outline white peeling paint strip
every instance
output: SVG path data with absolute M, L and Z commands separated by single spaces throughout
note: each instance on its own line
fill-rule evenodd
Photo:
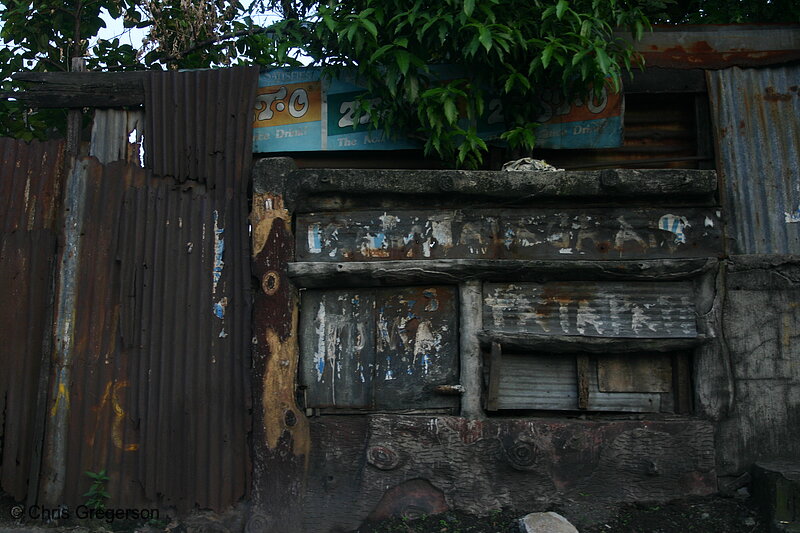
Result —
M 704 226 L 707 227 L 714 227 L 714 223 L 712 219 L 708 217 L 705 217 Z
M 800 222 L 800 207 L 799 207 L 793 212 L 785 212 L 785 223 L 796 223 Z
M 396 216 L 384 213 L 383 215 L 379 217 L 381 221 L 383 231 L 394 229 L 400 220 L 400 218 Z
M 431 217 L 432 227 L 432 237 L 437 241 L 440 246 L 447 247 L 451 247 L 453 244 L 452 229 L 452 219 L 449 217 L 442 217 L 437 216 Z
M 603 334 L 602 318 L 592 309 L 588 301 L 582 300 L 579 303 L 577 313 L 577 330 L 581 335 L 585 335 L 586 326 L 589 325 L 593 326 L 599 336 Z
M 320 253 L 322 250 L 321 245 L 321 241 L 320 228 L 319 224 L 311 224 L 308 228 L 308 247 L 310 253 Z
M 675 244 L 686 244 L 686 239 L 684 231 L 686 228 L 691 227 L 687 219 L 684 217 L 671 214 L 665 214 L 659 219 L 658 228 L 675 234 Z
M 321 382 L 325 368 L 325 329 L 326 321 L 325 298 L 323 297 L 320 303 L 316 319 L 316 327 L 315 329 L 317 341 L 317 348 L 313 356 L 314 362 L 314 366 L 317 376 L 317 381 Z
M 224 244 L 224 239 L 222 236 L 225 228 L 219 228 L 218 223 L 219 214 L 216 209 L 213 214 L 214 224 L 214 261 L 212 277 L 213 277 L 212 294 L 216 292 L 217 285 L 221 277 L 224 266 L 223 258 L 225 245 Z
M 559 250 L 560 255 L 561 254 L 572 254 L 573 252 L 572 248 L 563 248 Z

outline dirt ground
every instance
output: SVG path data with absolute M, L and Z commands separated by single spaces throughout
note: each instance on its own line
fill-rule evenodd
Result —
M 750 498 L 740 496 L 731 498 L 712 496 L 690 498 L 661 503 L 606 504 L 587 497 L 585 501 L 567 500 L 548 509 L 564 516 L 583 533 L 768 533 L 769 529 L 762 519 Z M 146 523 L 116 522 L 110 525 L 99 522 L 89 524 L 70 521 L 45 525 L 19 522 L 10 518 L 14 502 L 9 498 L 0 498 L 0 533 L 48 533 L 54 531 L 69 531 L 75 533 L 125 532 L 154 533 L 233 533 L 241 528 L 242 524 L 223 523 L 214 519 L 198 522 L 196 518 L 183 521 L 172 520 Z M 521 513 L 497 510 L 482 518 L 453 511 L 416 520 L 393 519 L 362 526 L 357 533 L 519 533 L 518 521 Z
M 768 533 L 769 529 L 749 498 L 727 498 L 714 496 L 689 498 L 663 503 L 637 503 L 614 505 L 585 501 L 570 501 L 554 506 L 550 509 L 567 518 L 582 533 Z M 498 510 L 485 517 L 478 517 L 457 513 L 447 513 L 412 521 L 395 519 L 361 527 L 360 533 L 519 533 L 519 513 Z

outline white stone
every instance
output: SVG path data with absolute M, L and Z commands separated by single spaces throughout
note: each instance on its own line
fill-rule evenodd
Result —
M 565 518 L 557 513 L 551 511 L 545 512 L 531 513 L 520 519 L 520 530 L 524 533 L 579 533 L 577 529 Z

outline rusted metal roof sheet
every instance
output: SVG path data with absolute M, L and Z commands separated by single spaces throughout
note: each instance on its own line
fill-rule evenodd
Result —
M 148 91 L 147 128 L 156 128 L 161 133 L 147 137 L 147 158 L 160 166 L 158 174 L 123 161 L 101 165 L 94 158 L 81 161 L 87 167 L 83 242 L 76 282 L 79 306 L 74 328 L 74 349 L 70 401 L 65 500 L 72 505 L 82 502 L 89 483 L 84 471 L 109 470 L 109 491 L 116 506 L 174 508 L 184 511 L 197 507 L 222 510 L 247 496 L 250 484 L 250 384 L 251 298 L 246 199 L 250 152 L 250 101 L 242 96 L 255 94 L 255 77 L 248 81 L 249 72 L 237 68 L 235 73 L 211 71 L 159 75 L 158 92 Z M 197 102 L 218 102 L 222 104 L 198 110 Z M 186 186 L 176 187 L 173 177 L 185 181 Z M 126 128 L 116 128 L 118 135 L 127 135 Z
M 718 168 L 723 182 L 725 207 L 729 215 L 727 225 L 729 236 L 733 238 L 734 253 L 753 254 L 767 253 L 788 254 L 800 254 L 800 120 L 800 65 L 761 69 L 745 69 L 735 68 L 707 73 L 716 141 L 718 146 Z
M 54 219 L 63 162 L 63 142 L 27 143 L 10 139 L 0 139 L 0 219 L 2 226 L 0 237 L 0 293 L 4 299 L 0 311 L 0 438 L 0 489 L 21 502 L 27 494 L 32 452 L 37 446 L 35 442 L 35 428 L 39 379 L 43 354 L 46 350 L 45 337 L 49 331 L 48 316 L 52 277 L 52 262 L 55 251 Z
M 254 67 L 234 67 L 223 69 L 154 73 L 145 81 L 145 107 L 148 119 L 145 134 L 145 155 L 148 167 L 158 176 L 172 176 L 180 182 L 194 180 L 213 188 L 216 180 L 226 176 L 240 175 L 243 169 L 248 168 L 252 157 L 252 127 L 245 131 L 239 127 L 242 123 L 251 123 L 255 101 L 258 69 Z
M 800 24 L 774 25 L 702 25 L 656 26 L 655 31 L 645 34 L 642 39 L 634 44 L 634 48 L 642 55 L 647 66 L 653 66 L 675 68 L 694 68 L 713 69 L 726 68 L 734 66 L 747 67 L 773 65 L 800 59 Z M 619 38 L 630 39 L 630 34 L 618 33 Z

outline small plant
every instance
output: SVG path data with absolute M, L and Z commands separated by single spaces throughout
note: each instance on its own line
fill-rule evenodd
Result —
M 89 490 L 82 495 L 87 498 L 86 505 L 89 509 L 100 510 L 105 509 L 106 501 L 111 497 L 105 488 L 106 484 L 109 480 L 105 469 L 98 472 L 85 471 L 85 474 L 93 480 Z

